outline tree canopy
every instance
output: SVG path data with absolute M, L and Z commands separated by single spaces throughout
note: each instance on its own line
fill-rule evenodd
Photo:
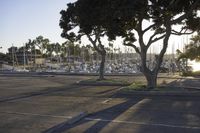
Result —
M 191 40 L 189 44 L 186 44 L 185 49 L 185 51 L 184 52 L 179 54 L 179 60 L 183 58 L 187 58 L 187 59 L 200 61 L 200 33 L 196 34 L 198 35 L 192 36 L 193 37 L 189 40 Z
M 88 37 L 95 36 L 94 40 L 90 39 L 92 42 L 99 41 L 98 37 L 107 35 L 110 40 L 115 40 L 117 36 L 121 36 L 124 40 L 123 44 L 134 48 L 136 52 L 140 55 L 141 59 L 141 69 L 148 82 L 147 85 L 150 89 L 156 86 L 157 75 L 163 60 L 163 57 L 167 49 L 170 36 L 173 35 L 177 35 L 190 34 L 196 31 L 200 31 L 200 18 L 198 14 L 200 7 L 200 0 L 133 0 L 78 0 L 73 3 L 69 3 L 67 10 L 60 11 L 62 16 L 60 21 L 60 25 L 63 30 L 62 36 L 70 40 L 75 40 L 84 34 L 89 35 Z M 155 67 L 152 69 L 148 68 L 147 61 L 147 52 L 150 46 L 157 42 L 162 44 L 162 48 L 155 61 Z M 73 30 L 77 26 L 79 27 L 77 32 L 79 36 L 77 37 L 74 32 L 68 32 Z M 136 45 L 136 40 L 139 44 L 139 46 Z
M 101 6 L 101 1 L 97 0 L 92 1 L 86 0 L 79 0 L 76 2 L 67 4 L 67 9 L 60 12 L 61 13 L 60 26 L 63 30 L 61 36 L 73 42 L 77 41 L 81 41 L 81 36 L 86 36 L 95 49 L 101 56 L 101 60 L 99 72 L 99 80 L 105 79 L 104 78 L 104 70 L 105 64 L 106 50 L 103 43 L 101 39 L 105 37 L 106 35 L 106 31 L 101 25 L 103 21 L 101 21 L 101 16 L 98 15 L 102 15 L 102 10 L 99 5 L 100 4 Z

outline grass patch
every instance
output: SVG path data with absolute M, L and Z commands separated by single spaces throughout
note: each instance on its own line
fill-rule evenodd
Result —
M 142 91 L 155 91 L 170 92 L 184 91 L 188 91 L 186 89 L 179 87 L 162 86 L 159 86 L 155 88 L 150 90 L 150 89 L 147 88 L 145 84 L 140 82 L 135 82 L 137 83 L 133 83 L 130 85 L 122 88 L 121 91 L 126 92 Z
M 125 91 L 147 91 L 148 90 L 145 84 L 141 82 L 134 82 L 136 83 L 132 83 L 131 85 L 125 87 L 124 86 L 122 90 Z
M 192 72 L 193 71 L 187 71 L 189 72 L 184 72 L 183 71 L 182 76 L 200 76 L 200 71 Z
M 162 91 L 166 92 L 164 91 L 168 92 L 172 92 L 183 91 L 188 91 L 185 89 L 180 87 L 176 87 L 162 86 L 158 86 L 158 87 L 153 89 L 153 91 Z
M 95 85 L 121 85 L 125 86 L 126 85 L 130 85 L 130 83 L 126 81 L 122 80 L 114 79 L 107 79 L 103 80 L 91 79 L 86 79 L 88 80 L 83 80 L 78 83 L 80 84 Z

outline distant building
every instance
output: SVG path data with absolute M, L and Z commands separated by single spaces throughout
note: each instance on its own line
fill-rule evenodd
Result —
M 42 55 L 40 54 L 34 54 L 30 52 L 26 51 L 24 54 L 24 52 L 16 51 L 18 52 L 11 54 L 13 53 L 9 53 L 10 57 L 15 59 L 13 59 L 15 63 L 15 64 L 20 65 L 27 64 L 25 65 L 36 63 L 36 59 L 40 58 L 38 59 L 42 58 Z
M 82 57 L 76 56 L 69 56 L 64 59 L 64 60 L 69 63 L 79 62 L 83 62 L 84 61 Z

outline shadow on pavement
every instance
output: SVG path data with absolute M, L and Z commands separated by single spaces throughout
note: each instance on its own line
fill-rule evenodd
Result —
M 133 106 L 141 100 L 141 98 L 136 99 L 138 100 L 130 100 L 130 99 L 125 102 L 118 104 L 103 110 L 90 114 L 85 117 L 95 119 L 100 119 L 100 121 L 97 121 L 95 124 L 88 128 L 83 132 L 88 133 L 92 133 L 99 132 L 105 127 L 113 120 L 115 119 L 126 111 L 131 107 Z M 91 120 L 85 119 L 83 118 L 82 120 L 78 122 L 73 124 L 69 124 L 68 121 L 59 124 L 43 132 L 44 133 L 59 133 L 67 131 L 73 128 L 76 128 L 77 126 L 85 124 L 89 122 Z M 109 121 L 101 121 L 103 119 L 107 119 Z
M 182 79 L 177 79 L 173 81 L 166 84 L 166 86 L 173 87 L 180 87 L 190 90 L 200 90 L 200 79 L 194 79 L 196 78 L 192 79 L 186 78 L 180 78 Z
M 60 87 L 55 87 L 57 88 L 53 87 L 48 87 L 42 90 L 24 93 L 23 93 L 16 95 L 3 98 L 0 99 L 0 103 L 5 102 L 16 100 L 20 100 L 26 98 L 32 98 L 30 97 L 45 95 L 54 93 L 59 92 L 61 92 L 72 89 L 76 89 L 79 88 L 80 90 L 80 85 L 79 87 L 77 86 L 72 85 L 65 87 L 66 86 Z

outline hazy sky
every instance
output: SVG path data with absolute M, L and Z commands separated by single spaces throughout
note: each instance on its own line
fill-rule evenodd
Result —
M 41 35 L 48 38 L 53 42 L 57 42 L 61 43 L 65 41 L 65 39 L 61 38 L 60 35 L 62 30 L 60 29 L 59 24 L 60 17 L 60 12 L 62 9 L 66 9 L 66 5 L 67 3 L 77 1 L 75 0 L 0 0 L 0 17 L 1 15 L 0 24 L 0 47 L 3 47 L 3 49 L 0 49 L 0 52 L 6 52 L 8 47 L 12 47 L 12 43 L 16 46 L 21 46 L 29 40 L 27 39 L 34 39 L 38 36 Z M 180 44 L 184 41 L 182 37 L 171 37 L 169 45 L 168 52 L 169 54 L 172 50 L 172 45 L 177 43 Z M 153 49 L 158 50 L 160 49 L 156 43 Z M 121 48 L 122 47 L 124 47 L 120 45 L 122 41 L 118 41 L 117 48 L 119 44 Z M 180 45 L 176 45 L 173 49 L 177 49 Z
M 66 5 L 67 3 L 75 1 L 76 0 L 0 0 L 0 17 L 1 15 L 0 24 L 0 46 L 4 48 L 0 50 L 0 52 L 6 52 L 8 47 L 12 46 L 12 43 L 17 46 L 19 46 L 23 45 L 23 43 L 27 42 L 28 39 L 33 39 L 38 36 L 41 35 L 48 38 L 53 42 L 64 42 L 65 40 L 60 37 L 61 31 L 59 24 L 60 16 L 60 12 L 62 9 L 66 9 Z

